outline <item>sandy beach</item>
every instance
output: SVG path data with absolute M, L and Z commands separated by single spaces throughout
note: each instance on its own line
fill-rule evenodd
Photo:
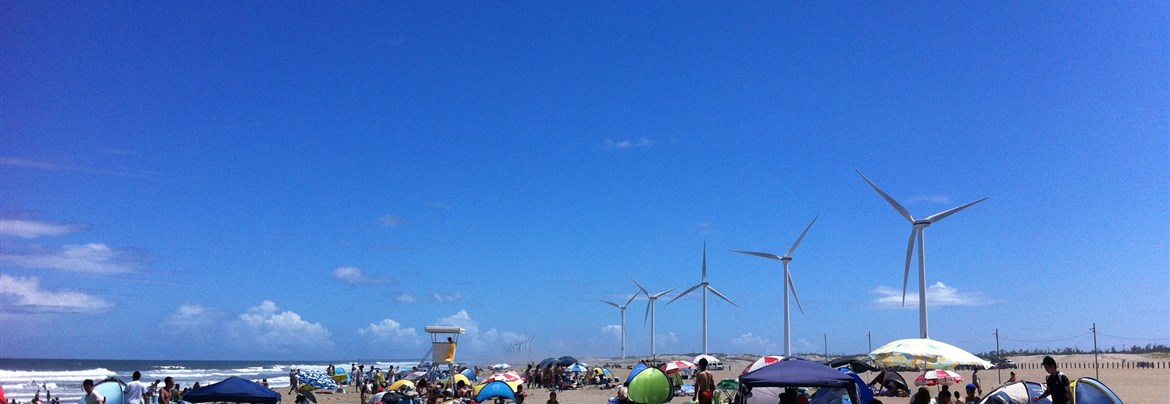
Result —
M 1111 354 L 1099 356 L 1101 367 L 1099 378 L 1111 388 L 1127 403 L 1163 403 L 1170 400 L 1170 368 L 1123 368 L 1123 363 L 1146 362 L 1170 362 L 1170 358 L 1164 356 L 1154 356 L 1131 354 Z M 604 404 L 616 391 L 588 385 L 582 388 L 558 392 L 558 398 L 561 404 Z M 1091 366 L 1093 359 L 1092 355 L 1060 355 L 1055 357 L 1061 366 L 1061 370 L 1072 379 L 1080 377 L 1095 377 L 1095 371 Z M 1028 364 L 1039 364 L 1041 356 L 1012 357 L 1023 369 L 1001 369 L 1002 380 L 1007 380 L 1011 371 L 1015 371 L 1019 380 L 1043 382 L 1045 373 L 1041 369 L 1027 368 Z M 336 394 L 317 394 L 319 404 L 361 404 L 360 394 L 351 392 Z M 725 361 L 725 370 L 713 371 L 716 380 L 736 378 L 750 361 L 731 359 Z M 997 370 L 980 370 L 980 377 L 986 394 L 999 385 Z M 534 389 L 529 391 L 529 403 L 542 404 L 548 399 L 549 391 L 545 389 Z M 588 363 L 603 363 L 620 361 L 604 358 L 581 358 Z M 688 360 L 692 358 L 680 355 L 662 355 L 660 360 L 679 359 Z M 627 369 L 613 367 L 613 371 L 622 379 L 629 373 Z M 917 374 L 912 372 L 902 372 L 902 376 L 911 384 Z M 882 399 L 886 403 L 906 403 L 908 399 Z M 672 403 L 687 403 L 690 397 L 676 397 Z M 861 378 L 867 381 L 874 377 L 874 372 L 860 374 Z M 972 371 L 959 371 L 969 381 Z M 284 402 L 293 402 L 294 396 L 285 395 Z M 623 363 L 633 363 L 631 359 Z

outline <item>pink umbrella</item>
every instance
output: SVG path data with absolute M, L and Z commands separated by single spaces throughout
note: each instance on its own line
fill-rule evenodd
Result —
M 502 373 L 496 373 L 487 378 L 488 382 L 494 381 L 513 382 L 523 382 L 524 380 L 515 370 Z
M 684 369 L 695 368 L 696 366 L 695 364 L 688 361 L 680 360 L 665 363 L 662 369 L 665 374 L 672 374 L 680 372 Z
M 963 381 L 963 377 L 959 374 L 948 370 L 929 370 L 915 379 L 915 385 L 920 386 L 951 385 L 955 383 L 959 383 Z
M 753 371 L 766 366 L 782 361 L 786 357 L 782 356 L 765 356 L 758 359 L 746 367 L 740 374 L 746 374 Z

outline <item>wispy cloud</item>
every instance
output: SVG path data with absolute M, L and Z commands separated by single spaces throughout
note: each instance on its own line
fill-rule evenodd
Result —
M 445 326 L 455 326 L 464 328 L 465 333 L 460 339 L 460 345 L 466 344 L 478 351 L 505 347 L 509 344 L 527 337 L 522 334 L 512 331 L 502 331 L 494 328 L 481 332 L 478 321 L 474 320 L 466 309 L 461 309 L 453 315 L 437 319 L 434 324 Z
M 95 168 L 71 165 L 48 161 L 42 161 L 8 157 L 0 157 L 0 166 L 4 166 L 60 172 L 76 172 L 86 174 L 93 174 L 125 177 L 129 178 L 150 179 L 157 177 L 155 173 L 137 171 L 125 169 L 117 169 Z
M 616 337 L 620 338 L 621 334 L 621 326 L 617 324 L 608 324 L 603 326 L 601 330 L 602 334 L 612 335 Z
M 977 306 L 998 303 L 995 299 L 988 298 L 981 292 L 964 292 L 946 285 L 940 281 L 927 287 L 927 303 L 932 306 Z M 880 307 L 891 308 L 903 308 L 903 294 L 902 290 L 883 286 L 879 286 L 872 291 L 878 296 L 872 301 Z M 918 302 L 918 293 L 913 290 L 908 290 L 905 296 L 905 309 L 916 309 Z
M 378 218 L 378 223 L 386 227 L 398 227 L 402 224 L 401 220 L 398 216 L 391 214 L 386 214 Z
M 196 304 L 182 304 L 172 313 L 166 319 L 164 328 L 170 329 L 175 328 L 185 331 L 196 330 L 201 330 L 218 323 L 223 318 L 223 313 L 209 307 Z
M 644 137 L 640 137 L 636 139 L 630 139 L 618 140 L 606 139 L 604 142 L 604 148 L 611 150 L 629 150 L 631 149 L 648 147 L 653 145 L 653 140 Z
M 441 303 L 448 303 L 457 301 L 462 299 L 463 295 L 459 292 L 454 292 L 446 294 L 441 294 L 438 292 L 432 292 L 431 297 L 434 301 Z
M 372 323 L 358 330 L 359 335 L 365 337 L 369 337 L 372 343 L 388 343 L 396 345 L 403 345 L 418 346 L 421 342 L 415 329 L 404 327 L 399 323 L 391 319 L 384 319 L 377 324 Z
M 46 251 L 37 249 L 33 251 L 11 252 L 0 253 L 0 263 L 29 268 L 46 269 L 99 274 L 123 273 L 132 272 L 146 261 L 146 256 L 126 250 L 118 250 L 101 243 L 91 243 L 82 245 L 66 245 L 55 251 Z
M 84 293 L 66 290 L 58 291 L 40 289 L 38 277 L 15 277 L 0 273 L 0 312 L 53 313 L 90 313 L 101 312 L 112 308 L 114 304 L 101 298 Z
M 330 349 L 334 346 L 330 331 L 322 325 L 305 320 L 298 313 L 291 311 L 280 311 L 273 301 L 264 301 L 259 305 L 251 308 L 245 313 L 241 313 L 229 329 L 229 339 L 238 343 L 243 347 L 260 351 L 289 354 L 300 352 L 306 347 L 315 347 Z
M 753 335 L 749 332 L 734 338 L 729 343 L 742 352 L 767 354 L 778 351 L 776 345 L 769 339 Z
M 379 284 L 388 282 L 389 280 L 385 278 L 368 276 L 361 268 L 350 266 L 345 266 L 343 267 L 338 267 L 331 271 L 331 276 L 336 279 L 349 284 Z
M 403 292 L 395 296 L 395 301 L 403 303 L 414 303 L 418 301 L 418 298 L 411 294 L 407 292 Z
M 0 219 L 0 235 L 7 236 L 12 236 L 30 239 L 46 236 L 52 237 L 82 230 L 85 226 L 75 225 L 69 225 L 27 220 L 11 219 Z

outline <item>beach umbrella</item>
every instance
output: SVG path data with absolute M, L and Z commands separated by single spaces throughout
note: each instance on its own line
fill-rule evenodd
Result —
M 667 375 L 672 374 L 680 372 L 686 369 L 696 368 L 695 364 L 687 361 L 679 360 L 668 362 L 661 368 Z
M 565 368 L 565 371 L 570 372 L 583 372 L 589 370 L 585 367 L 578 363 L 575 363 Z
M 383 391 L 385 392 L 380 392 L 373 395 L 367 402 L 367 404 L 376 404 L 380 402 L 382 398 L 388 391 Z
M 646 367 L 635 375 L 630 382 L 628 389 L 630 400 L 636 403 L 645 404 L 659 404 L 668 402 L 672 397 L 672 389 L 671 384 L 667 375 L 659 369 L 651 367 Z
M 502 373 L 496 373 L 492 375 L 485 379 L 488 382 L 494 381 L 513 382 L 523 382 L 524 378 L 515 371 L 510 371 Z
M 537 367 L 543 369 L 555 364 L 557 364 L 558 360 L 557 358 L 550 357 L 544 359 L 538 363 Z
M 558 359 L 557 358 L 556 364 L 566 366 L 579 363 L 579 362 L 576 358 L 569 356 L 563 356 Z
M 873 366 L 872 358 L 867 355 L 858 355 L 854 356 L 850 356 L 833 359 L 826 363 L 829 366 L 834 368 L 847 367 L 851 370 L 856 373 L 875 371 L 875 372 L 881 370 L 878 368 Z
M 720 363 L 721 361 L 717 358 L 710 355 L 702 354 L 695 357 L 692 362 L 696 364 L 702 359 L 706 359 L 709 365 Z
M 386 390 L 391 391 L 398 390 L 404 386 L 406 386 L 411 389 L 417 388 L 411 380 L 407 379 L 400 379 L 389 385 Z
M 418 370 L 410 373 L 405 376 L 405 379 L 414 380 L 416 380 L 423 377 L 427 375 L 427 371 Z
M 785 356 L 764 356 L 749 364 L 740 374 L 746 374 L 764 367 L 784 360 Z
M 950 385 L 961 382 L 963 381 L 963 377 L 957 373 L 946 370 L 929 370 L 918 376 L 915 380 L 915 385 L 920 386 Z
M 868 354 L 879 365 L 885 367 L 921 367 L 925 369 L 953 369 L 957 366 L 961 365 L 980 366 L 984 368 L 992 368 L 991 363 L 961 349 L 942 342 L 926 338 L 913 338 L 894 341 L 881 346 Z
M 503 370 L 511 368 L 510 364 L 504 363 L 500 363 L 490 366 L 490 369 L 495 370 Z
M 339 388 L 338 384 L 329 376 L 323 372 L 316 370 L 301 370 L 296 376 L 298 381 L 304 390 L 322 389 L 335 390 Z
M 503 381 L 494 381 L 483 385 L 483 386 L 476 395 L 475 401 L 483 403 L 494 398 L 504 398 L 512 400 L 515 400 L 515 392 L 513 388 Z

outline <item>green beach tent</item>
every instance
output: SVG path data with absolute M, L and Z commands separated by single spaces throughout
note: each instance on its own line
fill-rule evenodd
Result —
M 634 402 L 641 404 L 659 404 L 669 402 L 672 397 L 672 387 L 668 376 L 661 370 L 653 367 L 649 367 L 636 374 L 630 382 L 629 389 L 629 399 Z

